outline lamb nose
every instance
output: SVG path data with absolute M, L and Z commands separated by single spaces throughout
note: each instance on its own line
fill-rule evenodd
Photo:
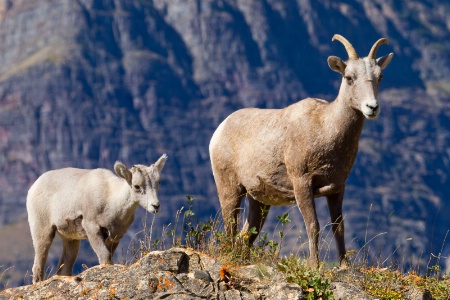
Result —
M 160 204 L 152 204 L 152 205 L 155 209 L 159 209 L 160 208 Z

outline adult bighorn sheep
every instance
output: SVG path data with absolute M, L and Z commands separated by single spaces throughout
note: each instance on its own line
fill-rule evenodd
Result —
M 100 264 L 112 264 L 114 252 L 126 231 L 133 222 L 135 209 L 140 205 L 150 212 L 156 213 L 160 210 L 160 205 L 157 195 L 161 173 L 167 158 L 166 153 L 150 166 L 136 165 L 129 169 L 122 163 L 116 162 L 113 168 L 118 176 L 106 169 L 96 169 L 92 170 L 71 168 L 66 168 L 47 172 L 40 176 L 28 191 L 27 202 L 28 219 L 35 252 L 35 256 L 33 268 L 33 283 L 44 280 L 44 269 L 49 250 L 56 233 L 62 238 L 63 249 L 57 272 L 58 275 L 72 275 L 72 270 L 79 251 L 80 239 L 88 239 L 98 258 Z
M 328 64 L 331 69 L 342 74 L 343 78 L 337 98 L 332 102 L 311 98 L 304 99 L 283 109 L 267 109 L 247 108 L 236 111 L 226 118 L 215 131 L 209 145 L 211 162 L 227 234 L 235 234 L 237 227 L 237 217 L 243 196 L 247 196 L 249 206 L 247 220 L 242 229 L 243 233 L 254 227 L 259 231 L 263 225 L 270 206 L 276 206 L 297 204 L 304 219 L 309 241 L 310 259 L 311 265 L 318 266 L 318 239 L 320 229 L 316 213 L 314 198 L 326 195 L 341 266 L 347 266 L 342 208 L 345 184 L 357 154 L 359 138 L 366 118 L 371 119 L 376 118 L 380 110 L 377 97 L 383 69 L 390 63 L 393 53 L 377 59 L 376 54 L 380 44 L 388 44 L 388 40 L 384 38 L 378 40 L 371 49 L 368 57 L 360 58 L 349 41 L 340 35 L 335 34 L 332 41 L 337 40 L 344 45 L 350 59 L 346 62 L 335 56 L 328 57 Z M 256 238 L 258 234 L 249 236 L 250 245 Z

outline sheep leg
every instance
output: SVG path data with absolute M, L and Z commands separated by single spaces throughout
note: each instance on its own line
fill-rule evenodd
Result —
M 335 238 L 339 256 L 339 262 L 341 267 L 345 267 L 350 266 L 346 258 L 346 254 L 344 234 L 344 221 L 342 215 L 342 209 L 344 193 L 343 191 L 339 193 L 327 196 L 327 200 L 331 219 L 333 233 Z
M 245 195 L 245 190 L 242 186 L 238 185 L 233 186 L 232 184 L 226 185 L 225 186 L 217 182 L 218 194 L 222 212 L 222 216 L 224 221 L 225 233 L 231 236 L 235 235 L 237 231 L 238 215 L 243 196 Z
M 75 240 L 66 238 L 60 235 L 63 245 L 63 249 L 61 257 L 59 262 L 57 274 L 59 275 L 72 276 L 73 267 L 77 258 L 80 245 L 80 240 Z
M 110 241 L 112 242 L 107 241 L 106 244 L 108 248 L 111 252 L 111 254 L 112 258 L 117 248 L 120 241 L 114 242 Z
M 318 243 L 320 230 L 319 222 L 318 222 L 315 205 L 313 193 L 310 180 L 306 180 L 301 178 L 294 181 L 294 191 L 297 204 L 303 217 L 307 232 L 309 242 L 310 258 L 310 262 L 311 266 L 315 267 L 319 267 Z
M 246 222 L 243 227 L 242 233 L 246 233 L 250 229 L 254 227 L 258 233 L 250 236 L 248 241 L 249 245 L 253 244 L 253 243 L 257 237 L 263 226 L 271 206 L 270 205 L 266 205 L 260 202 L 255 200 L 250 194 L 247 194 L 248 204 L 249 202 L 249 207 L 248 214 Z
M 107 237 L 105 237 L 101 227 L 97 224 L 93 222 L 87 222 L 83 218 L 83 227 L 85 230 L 89 241 L 92 247 L 98 258 L 100 264 L 112 264 L 112 248 L 107 245 L 106 241 Z
M 55 236 L 56 230 L 54 227 L 40 227 L 38 232 L 36 232 L 35 228 L 31 228 L 31 231 L 35 253 L 34 263 L 32 268 L 33 278 L 33 283 L 36 283 L 45 279 L 44 275 L 46 261 L 47 261 L 49 250 Z

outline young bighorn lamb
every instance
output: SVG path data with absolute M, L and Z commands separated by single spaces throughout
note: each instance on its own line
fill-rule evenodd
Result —
M 111 171 L 104 169 L 97 169 L 91 170 L 71 168 L 66 168 L 47 172 L 40 176 L 28 191 L 27 202 L 28 219 L 35 251 L 35 256 L 33 268 L 33 283 L 44 280 L 44 269 L 49 250 L 56 233 L 61 237 L 63 244 L 63 251 L 61 255 L 57 275 L 71 275 L 74 264 L 77 257 L 81 239 L 88 239 L 99 260 L 99 264 L 112 264 L 113 255 L 121 239 L 134 219 L 134 212 L 139 204 L 149 212 L 157 213 L 161 207 L 157 195 L 161 173 L 167 158 L 165 153 L 151 166 L 136 165 L 129 169 L 122 163 L 116 162 L 114 167 L 117 177 Z
M 282 109 L 265 109 L 247 108 L 236 111 L 223 121 L 214 133 L 209 146 L 212 167 L 227 233 L 234 234 L 237 229 L 237 215 L 243 196 L 247 196 L 249 206 L 248 217 L 241 232 L 245 232 L 254 227 L 259 231 L 262 227 L 271 205 L 275 206 L 297 204 L 303 216 L 309 240 L 310 260 L 314 266 L 318 266 L 318 236 L 320 230 L 315 207 L 314 198 L 326 195 L 341 266 L 347 265 L 342 214 L 342 205 L 346 180 L 354 162 L 358 149 L 358 142 L 365 120 L 376 118 L 380 110 L 377 99 L 379 83 L 382 77 L 382 71 L 391 61 L 393 53 L 377 59 L 376 55 L 379 45 L 389 43 L 385 38 L 379 39 L 373 46 L 367 58 L 360 58 L 349 41 L 339 35 L 334 35 L 333 40 L 338 40 L 344 45 L 350 59 L 346 62 L 335 56 L 328 57 L 329 67 L 343 76 L 338 96 L 333 103 L 314 98 L 308 98 Z M 257 235 L 252 235 L 249 240 L 250 244 L 256 239 Z

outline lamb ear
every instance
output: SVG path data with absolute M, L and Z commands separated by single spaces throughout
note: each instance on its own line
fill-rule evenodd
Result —
M 340 73 L 344 76 L 345 72 L 346 65 L 344 61 L 343 61 L 338 57 L 334 56 L 330 56 L 327 61 L 330 68 L 334 71 Z
M 154 165 L 156 166 L 160 173 L 163 168 L 168 157 L 166 154 L 163 154 L 157 161 Z
M 128 170 L 124 164 L 118 161 L 114 164 L 114 169 L 116 173 L 118 176 L 123 178 L 127 181 L 129 185 L 131 185 L 132 175 L 132 173 Z
M 376 63 L 380 66 L 381 69 L 384 69 L 390 62 L 394 54 L 395 53 L 391 53 L 387 55 L 376 59 Z

